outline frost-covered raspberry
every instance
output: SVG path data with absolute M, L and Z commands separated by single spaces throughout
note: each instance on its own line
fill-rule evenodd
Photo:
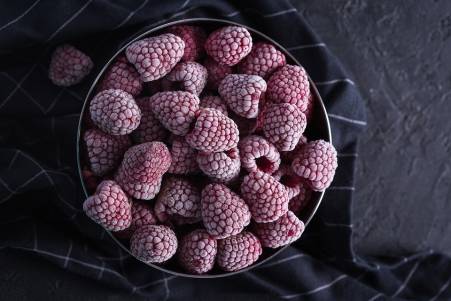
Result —
M 200 107 L 205 108 L 210 108 L 215 109 L 227 116 L 228 115 L 227 106 L 225 102 L 218 96 L 214 96 L 208 95 L 210 96 L 204 96 L 200 101 Z
M 117 89 L 122 90 L 132 95 L 132 96 L 136 96 L 140 94 L 142 90 L 142 84 L 139 73 L 135 70 L 133 66 L 129 64 L 125 56 L 122 55 L 116 59 L 116 60 L 108 69 L 99 85 L 99 91 L 111 89 Z
M 248 205 L 253 219 L 254 220 L 259 223 L 265 223 L 275 221 L 288 211 L 288 204 L 289 202 L 288 193 L 284 185 L 279 182 L 270 175 L 259 171 L 252 172 L 245 176 L 241 184 L 241 195 Z
M 311 199 L 312 191 L 308 186 L 308 185 L 303 182 L 301 182 L 300 187 L 299 194 L 291 199 L 290 198 L 289 205 L 289 210 L 293 212 L 293 213 L 297 215 L 306 207 L 310 200 Z
M 52 55 L 49 68 L 49 78 L 55 85 L 67 87 L 74 85 L 80 82 L 89 74 L 93 67 L 93 61 L 85 54 L 71 45 L 66 44 L 56 48 Z
M 267 91 L 267 97 L 270 102 L 277 103 L 289 103 L 298 107 L 303 112 L 307 111 L 308 97 L 310 93 L 309 82 L 307 74 L 304 68 L 300 66 L 291 65 L 287 65 L 274 72 L 267 83 L 268 86 Z
M 219 152 L 226 151 L 237 146 L 239 138 L 239 134 L 237 126 L 234 121 L 215 109 L 203 108 L 198 111 L 198 116 L 193 130 L 185 136 L 185 140 L 195 149 L 206 152 Z
M 284 54 L 278 50 L 272 45 L 267 43 L 257 42 L 253 47 L 251 52 L 239 63 L 238 68 L 239 73 L 255 75 L 261 76 L 263 78 L 267 78 L 278 68 L 286 65 L 286 59 Z
M 138 127 L 141 119 L 141 112 L 132 95 L 121 90 L 113 89 L 100 91 L 91 101 L 89 109 L 90 109 L 90 116 L 93 122 L 102 130 L 112 135 L 125 135 L 130 133 Z
M 198 95 L 202 92 L 207 82 L 207 69 L 199 63 L 195 62 L 181 62 L 175 66 L 172 70 L 166 77 L 169 81 L 176 82 L 181 82 L 184 90 L 193 94 Z
M 183 175 L 198 172 L 199 168 L 196 160 L 197 154 L 197 150 L 193 149 L 185 140 L 183 137 L 173 135 L 171 141 L 172 139 L 172 144 L 170 149 L 172 160 L 171 165 L 168 171 L 170 173 Z
M 155 115 L 166 128 L 174 134 L 183 136 L 186 135 L 190 128 L 196 117 L 196 112 L 199 108 L 199 100 L 197 96 L 191 93 L 183 91 L 168 91 L 166 92 L 159 92 L 149 98 L 150 105 Z
M 130 63 L 134 64 L 141 77 L 142 81 L 146 82 L 156 80 L 168 74 L 172 69 L 180 60 L 184 54 L 185 42 L 179 37 L 169 33 L 168 33 L 153 37 L 147 38 L 134 42 L 126 48 L 126 56 Z
M 244 231 L 236 235 L 218 241 L 218 245 L 217 262 L 219 267 L 225 271 L 236 271 L 249 266 L 258 260 L 259 257 L 262 253 L 262 247 L 260 242 L 256 236 L 250 232 Z
M 283 162 L 291 163 L 297 155 L 297 154 L 304 144 L 305 145 L 308 141 L 308 140 L 306 136 L 302 135 L 299 140 L 298 143 L 293 150 L 289 151 L 284 151 L 280 152 L 281 159 L 285 161 Z
M 279 167 L 281 161 L 279 153 L 273 144 L 269 142 L 264 138 L 260 136 L 255 135 L 251 135 L 242 139 L 238 144 L 240 152 L 241 163 L 243 167 L 249 172 L 257 171 L 261 171 L 266 173 L 271 174 L 276 171 Z
M 279 168 L 273 175 L 274 178 L 278 181 L 284 185 L 288 193 L 288 197 L 291 201 L 291 199 L 299 194 L 301 190 L 302 182 L 302 178 L 296 175 L 292 169 L 290 165 L 281 164 Z
M 206 38 L 206 33 L 201 27 L 188 25 L 176 25 L 169 28 L 167 31 L 181 38 L 185 43 L 184 53 L 181 61 L 194 61 L 200 58 L 204 51 L 204 45 Z
M 216 181 L 226 183 L 237 177 L 240 171 L 240 159 L 239 152 L 237 148 L 233 148 L 229 150 L 224 152 L 211 153 L 199 152 L 197 156 L 197 162 L 199 167 L 202 171 L 206 175 Z
M 186 271 L 197 274 L 202 274 L 207 272 L 213 268 L 217 251 L 217 240 L 204 229 L 199 229 L 193 231 L 182 238 L 178 252 L 179 263 Z
M 144 97 L 136 100 L 136 101 L 141 111 L 141 119 L 140 123 L 138 127 L 132 134 L 133 139 L 138 143 L 150 142 L 155 141 L 163 141 L 168 137 L 169 133 L 160 122 L 156 117 L 151 109 L 150 104 L 149 97 Z
M 221 97 L 236 114 L 248 118 L 256 118 L 258 114 L 259 104 L 261 96 L 266 90 L 266 82 L 260 76 L 243 74 L 229 74 L 221 82 L 219 86 L 218 91 Z
M 207 57 L 204 61 L 204 67 L 207 69 L 208 73 L 207 83 L 207 87 L 213 90 L 217 90 L 218 87 L 220 83 L 227 75 L 232 73 L 232 67 L 225 65 L 220 64 L 216 62 L 216 61 L 209 57 Z
M 201 217 L 201 197 L 200 190 L 189 181 L 179 177 L 170 177 L 165 180 L 154 207 L 155 213 L 161 223 L 171 221 L 176 223 L 180 221 L 192 223 L 200 221 Z M 176 219 L 180 217 L 183 219 Z
M 152 208 L 147 204 L 143 202 L 137 201 L 132 202 L 131 212 L 132 220 L 130 226 L 126 229 L 117 234 L 121 238 L 130 238 L 134 232 L 139 228 L 143 226 L 150 225 L 154 225 L 158 223 L 157 219 Z
M 255 234 L 259 239 L 263 247 L 276 248 L 289 244 L 299 239 L 304 230 L 304 223 L 298 219 L 294 213 L 289 211 L 277 220 L 273 222 L 268 223 L 256 224 L 253 228 Z
M 287 103 L 281 104 L 271 104 L 265 107 L 263 114 L 263 134 L 270 142 L 274 144 L 279 151 L 290 151 L 294 149 L 305 130 L 307 123 L 305 115 L 295 106 Z
M 130 252 L 139 259 L 147 263 L 161 263 L 170 259 L 176 252 L 178 245 L 176 235 L 169 227 L 162 225 L 149 225 L 138 228 L 130 239 Z
M 94 195 L 87 198 L 83 204 L 83 209 L 88 216 L 94 221 L 102 226 L 106 229 L 112 231 L 118 231 L 123 230 L 129 227 L 132 219 L 131 214 L 131 205 L 126 195 L 119 185 L 115 181 L 107 180 L 99 184 Z
M 125 152 L 124 157 L 115 177 L 118 182 L 125 191 L 132 196 L 138 199 L 151 199 L 158 193 L 161 183 L 161 178 L 168 169 L 171 163 L 171 156 L 169 151 L 163 142 L 148 142 L 139 145 L 135 145 Z
M 121 136 L 113 136 L 105 133 L 97 129 L 93 128 L 86 131 L 83 138 L 85 142 L 88 159 L 93 173 L 98 176 L 101 176 L 115 169 L 119 164 L 125 151 L 128 149 L 131 144 L 129 137 L 125 135 Z
M 205 49 L 208 55 L 221 64 L 229 66 L 235 65 L 251 52 L 252 46 L 252 36 L 246 28 L 237 26 L 227 26 L 218 29 L 209 35 L 205 43 Z
M 202 219 L 205 227 L 209 234 L 213 235 L 216 239 L 222 239 L 239 233 L 243 230 L 245 226 L 249 225 L 251 217 L 248 206 L 246 204 L 240 197 L 224 185 L 222 184 L 208 184 L 202 191 L 201 207 L 202 209 Z
M 292 163 L 292 167 L 295 173 L 299 176 L 306 179 L 311 188 L 316 191 L 322 191 L 329 187 L 334 177 L 337 166 L 337 153 L 332 144 L 323 140 L 316 140 L 308 143 L 301 148 L 297 156 Z

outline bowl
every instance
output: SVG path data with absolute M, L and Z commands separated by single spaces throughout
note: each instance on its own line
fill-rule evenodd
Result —
M 169 27 L 175 25 L 198 25 L 211 30 L 224 26 L 235 25 L 242 26 L 248 29 L 252 36 L 262 41 L 266 41 L 276 46 L 286 57 L 288 64 L 301 65 L 287 50 L 271 38 L 260 32 L 248 26 L 227 20 L 207 18 L 192 18 L 166 23 L 162 25 L 140 31 L 123 44 L 119 50 L 114 54 L 101 70 L 91 86 L 86 96 L 80 116 L 77 137 L 77 161 L 80 178 L 84 193 L 88 197 L 88 190 L 82 174 L 84 149 L 83 142 L 81 138 L 85 128 L 85 118 L 90 101 L 96 93 L 96 88 L 99 81 L 107 69 L 119 54 L 123 52 L 127 46 L 137 40 L 150 36 L 154 36 L 160 34 Z M 162 265 L 143 262 L 153 268 L 173 275 L 194 278 L 213 278 L 231 276 L 250 270 L 267 262 L 280 253 L 289 246 L 285 246 L 275 249 L 263 248 L 263 252 L 258 261 L 250 266 L 240 270 L 232 272 L 225 272 L 220 270 L 216 267 L 208 273 L 200 275 L 188 274 L 175 264 L 173 259 L 167 263 Z M 313 94 L 315 102 L 315 107 L 313 115 L 307 127 L 305 134 L 310 140 L 321 139 L 332 143 L 330 126 L 327 113 L 323 102 L 313 81 L 309 77 L 311 93 Z M 314 216 L 321 202 L 324 195 L 324 191 L 320 192 L 313 192 L 310 201 L 298 216 L 304 223 L 306 228 Z M 117 238 L 112 232 L 107 231 L 113 240 L 126 252 L 133 256 L 129 250 L 127 242 Z

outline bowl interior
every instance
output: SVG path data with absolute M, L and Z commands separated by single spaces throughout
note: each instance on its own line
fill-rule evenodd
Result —
M 94 81 L 87 95 L 81 112 L 77 136 L 77 158 L 79 173 L 83 189 L 87 198 L 89 194 L 87 187 L 82 175 L 82 167 L 86 161 L 83 141 L 81 138 L 86 128 L 86 119 L 90 101 L 96 93 L 96 88 L 99 81 L 107 69 L 118 55 L 122 53 L 128 45 L 137 40 L 150 36 L 154 36 L 162 33 L 170 26 L 183 24 L 198 25 L 203 27 L 210 31 L 223 26 L 232 25 L 237 25 L 245 27 L 251 32 L 254 41 L 265 41 L 274 45 L 285 54 L 288 64 L 301 65 L 289 52 L 276 42 L 264 34 L 254 29 L 244 25 L 226 20 L 203 18 L 196 18 L 194 19 L 188 19 L 172 22 L 153 28 L 143 30 L 130 39 L 116 52 L 102 69 Z M 312 118 L 307 127 L 305 134 L 309 140 L 321 139 L 332 142 L 330 127 L 328 118 L 324 104 L 317 90 L 315 85 L 309 77 L 311 93 L 313 93 L 315 101 L 315 108 Z M 225 272 L 216 268 L 204 275 L 194 275 L 185 273 L 181 268 L 177 266 L 174 258 L 164 265 L 160 265 L 145 263 L 152 267 L 175 275 L 198 278 L 207 278 L 228 276 L 251 269 L 269 260 L 284 249 L 287 246 L 276 249 L 263 248 L 263 254 L 257 262 L 249 267 L 235 272 Z M 300 212 L 299 217 L 307 226 L 313 217 L 323 198 L 324 192 L 313 192 L 308 205 Z M 133 256 L 130 252 L 128 242 L 123 240 L 119 239 L 109 231 L 107 231 L 110 235 L 124 251 Z

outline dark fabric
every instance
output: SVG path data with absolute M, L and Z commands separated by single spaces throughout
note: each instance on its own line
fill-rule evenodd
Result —
M 205 0 L 159 1 L 146 0 L 138 1 L 63 1 L 37 0 L 13 2 L 2 0 L 0 12 L 0 223 L 0 255 L 13 252 L 19 256 L 37 256 L 43 260 L 107 285 L 150 297 L 154 300 L 187 300 L 217 298 L 244 298 L 262 296 L 263 300 L 280 298 L 296 300 L 375 300 L 398 299 L 445 300 L 450 298 L 451 260 L 430 250 L 402 258 L 362 258 L 353 252 L 351 207 L 358 137 L 365 128 L 365 112 L 362 100 L 354 83 L 327 48 L 288 1 L 209 1 Z M 76 168 L 76 144 L 77 124 L 84 97 L 99 69 L 128 37 L 144 27 L 189 17 L 215 17 L 241 22 L 264 32 L 288 48 L 305 67 L 317 85 L 327 107 L 331 123 L 334 144 L 339 152 L 339 166 L 336 177 L 317 214 L 301 239 L 271 261 L 251 271 L 223 279 L 206 280 L 177 277 L 155 270 L 133 259 L 116 245 L 103 230 L 84 216 L 81 207 L 84 198 Z M 83 83 L 67 89 L 53 86 L 46 76 L 51 49 L 64 42 L 74 44 L 92 57 L 97 67 Z

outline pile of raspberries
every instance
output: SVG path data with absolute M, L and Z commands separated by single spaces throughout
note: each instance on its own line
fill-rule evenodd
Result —
M 91 99 L 83 130 L 84 166 L 83 174 L 86 185 L 93 194 L 83 203 L 83 209 L 90 218 L 129 243 L 131 253 L 143 262 L 163 264 L 172 259 L 188 273 L 203 274 L 216 267 L 224 271 L 235 271 L 250 266 L 258 260 L 264 248 L 277 248 L 292 243 L 300 237 L 305 225 L 297 216 L 308 202 L 312 192 L 325 190 L 333 179 L 337 165 L 337 152 L 330 143 L 322 140 L 309 141 L 304 133 L 314 109 L 314 101 L 306 71 L 302 66 L 287 64 L 284 54 L 273 45 L 263 41 L 253 41 L 248 29 L 238 26 L 222 27 L 208 34 L 201 27 L 177 24 L 160 35 L 145 38 L 132 43 L 107 69 L 97 87 L 96 95 Z M 68 44 L 54 52 L 50 69 L 50 78 L 56 84 L 65 86 L 80 82 L 92 67 L 92 62 L 86 55 Z

